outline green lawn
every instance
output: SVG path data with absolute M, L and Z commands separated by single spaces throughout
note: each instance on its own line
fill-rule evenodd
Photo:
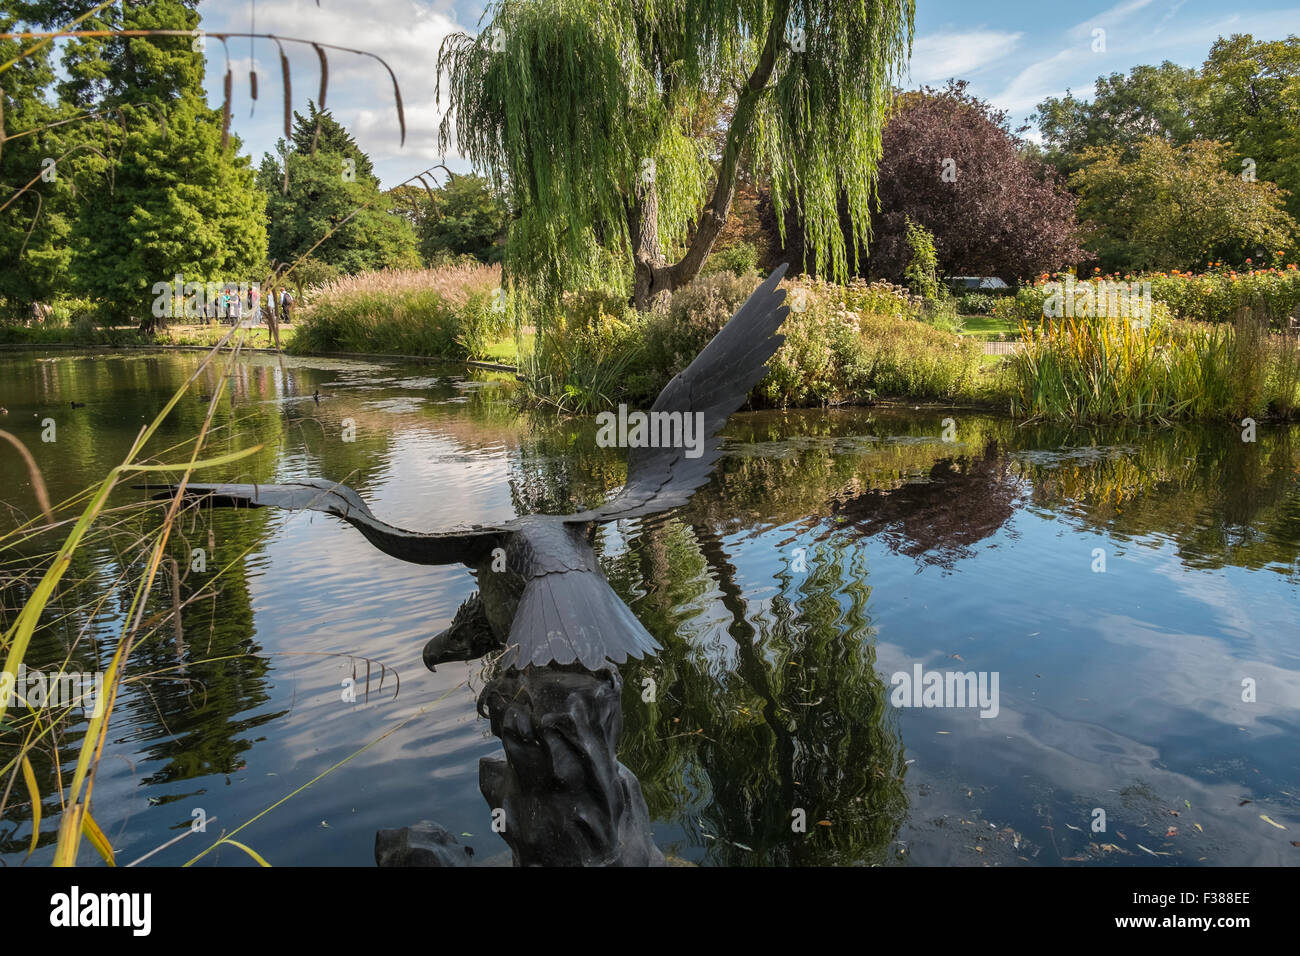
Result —
M 989 315 L 962 315 L 964 325 L 962 334 L 983 339 L 997 339 L 999 334 L 1003 334 L 1009 339 L 1017 336 L 1018 328 L 1014 323 Z

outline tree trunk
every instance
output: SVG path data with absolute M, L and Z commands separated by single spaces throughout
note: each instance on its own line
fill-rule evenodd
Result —
M 650 311 L 657 299 L 673 291 L 672 273 L 660 247 L 658 235 L 658 203 L 657 188 L 652 177 L 643 184 L 628 212 L 629 230 L 634 246 L 634 272 L 633 305 L 640 312 Z
M 729 215 L 735 194 L 738 167 L 743 144 L 751 135 L 760 97 L 765 93 L 775 65 L 778 48 L 783 41 L 791 0 L 777 0 L 761 56 L 753 71 L 740 91 L 728 130 L 712 196 L 704 209 L 695 233 L 683 258 L 672 266 L 667 263 L 659 246 L 657 229 L 658 196 L 651 168 L 628 211 L 630 233 L 634 247 L 634 285 L 633 304 L 638 311 L 648 311 L 657 298 L 689 283 L 698 275 Z

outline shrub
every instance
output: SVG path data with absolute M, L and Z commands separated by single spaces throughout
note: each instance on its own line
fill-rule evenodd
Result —
M 1150 282 L 1152 299 L 1157 305 L 1166 307 L 1174 317 L 1190 321 L 1232 324 L 1242 307 L 1250 307 L 1257 314 L 1264 313 L 1274 328 L 1285 328 L 1291 317 L 1300 317 L 1300 269 L 1276 259 L 1273 266 L 1242 273 L 1220 266 L 1202 274 L 1173 272 L 1129 275 L 1122 279 L 1136 283 Z M 1046 282 L 1064 280 L 1064 273 L 1054 279 L 1044 274 L 1035 283 L 1022 286 L 1014 298 L 1003 298 L 994 305 L 994 315 L 1019 323 L 1036 324 L 1043 316 L 1043 304 L 1048 294 Z M 1094 271 L 1093 280 L 1120 279 L 1118 274 L 1108 278 Z
M 526 396 L 535 404 L 551 405 L 565 411 L 584 413 L 611 406 L 629 390 L 628 373 L 643 358 L 642 319 L 621 296 L 602 291 L 589 291 L 566 295 L 561 302 L 561 312 L 547 317 L 540 326 L 535 347 L 524 363 Z
M 976 292 L 967 292 L 957 297 L 957 307 L 960 314 L 986 315 L 993 311 L 995 305 L 1002 297 L 995 297 L 986 293 Z
M 786 340 L 769 363 L 769 372 L 753 393 L 757 404 L 775 406 L 829 405 L 873 400 L 877 395 L 942 398 L 977 398 L 981 347 L 919 321 L 924 306 L 899 286 L 855 280 L 846 287 L 803 277 L 785 283 L 792 309 L 781 331 Z M 681 371 L 725 324 L 758 282 L 756 274 L 741 278 L 720 274 L 703 278 L 674 293 L 667 309 L 646 318 L 640 332 L 644 343 L 637 369 L 629 377 L 629 392 L 641 400 L 651 400 L 673 375 Z
M 713 252 L 706 261 L 701 271 L 702 276 L 721 272 L 728 272 L 739 277 L 755 272 L 758 264 L 758 249 L 752 242 L 738 241 L 722 249 Z
M 933 235 L 923 227 L 913 222 L 910 217 L 905 219 L 905 243 L 907 263 L 903 271 L 903 277 L 913 294 L 927 300 L 937 299 L 942 291 L 938 278 L 938 264 Z
M 386 270 L 337 279 L 308 291 L 292 346 L 293 351 L 394 353 L 460 359 L 481 357 L 489 346 L 506 335 L 510 325 L 508 304 L 500 290 L 500 270 L 477 263 L 422 270 Z

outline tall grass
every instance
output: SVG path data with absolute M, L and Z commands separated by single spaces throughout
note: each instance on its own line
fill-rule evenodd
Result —
M 461 263 L 420 270 L 386 270 L 337 279 L 308 291 L 290 351 L 298 352 L 335 352 L 386 353 L 458 359 L 485 358 L 490 347 L 507 335 L 510 323 L 498 267 Z
M 1259 311 L 1241 307 L 1232 326 L 1157 320 L 1145 326 L 1131 321 L 1096 318 L 1044 320 L 1035 328 L 1023 323 L 1021 331 L 1025 344 L 1010 360 L 1012 382 L 1011 411 L 1018 416 L 1085 422 L 1114 420 L 1159 421 L 1293 414 L 1300 400 L 1300 357 L 1296 335 L 1269 333 L 1265 318 Z
M 54 508 L 41 499 L 43 521 L 33 520 L 0 538 L 0 557 L 6 565 L 21 563 L 21 556 L 51 531 L 72 524 L 64 541 L 30 583 L 30 595 L 0 639 L 4 657 L 3 675 L 8 686 L 14 687 L 35 633 L 49 622 L 44 620 L 78 551 L 106 532 L 101 523 L 110 494 L 123 478 L 158 472 L 179 473 L 181 490 L 194 470 L 232 463 L 257 452 L 261 445 L 204 460 L 200 455 L 227 378 L 224 373 L 211 398 L 205 421 L 193 443 L 187 461 L 177 464 L 155 464 L 143 455 L 148 442 L 220 349 L 214 348 L 148 426 L 142 429 L 122 463 L 112 469 L 99 485 Z M 180 491 L 168 503 L 162 522 L 151 534 L 131 542 L 131 550 L 145 553 L 143 568 L 133 585 L 120 578 L 109 586 L 116 603 L 125 608 L 115 652 L 104 675 L 102 703 L 89 718 L 70 783 L 65 788 L 61 763 L 56 757 L 61 814 L 54 865 L 74 865 L 84 835 L 111 866 L 115 862 L 113 850 L 91 812 L 95 775 L 105 743 L 113 708 L 124 679 L 124 666 L 133 649 L 163 626 L 157 615 L 145 617 L 147 602 L 163 562 L 182 499 Z M 27 702 L 16 717 L 10 715 L 9 701 L 0 695 L 0 727 L 22 737 L 15 753 L 0 767 L 0 779 L 10 778 L 3 792 L 6 798 L 20 773 L 33 806 L 32 850 L 36 848 L 40 830 L 42 798 L 30 759 L 36 747 L 53 746 L 61 725 L 70 719 L 71 708 L 61 712 Z M 31 456 L 24 454 L 36 489 L 44 486 Z M 237 356 L 237 349 L 227 353 L 227 371 Z M 21 448 L 17 439 L 5 432 L 4 437 Z M 59 520 L 70 511 L 77 516 Z M 236 332 L 232 329 L 223 344 Z

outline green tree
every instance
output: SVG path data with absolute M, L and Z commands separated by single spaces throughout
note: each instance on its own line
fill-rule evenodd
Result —
M 1081 155 L 1088 148 L 1120 146 L 1130 153 L 1149 137 L 1158 137 L 1176 145 L 1184 145 L 1197 137 L 1204 115 L 1206 92 L 1196 69 L 1183 67 L 1166 60 L 1159 66 L 1140 65 L 1132 68 L 1127 76 L 1117 73 L 1097 78 L 1093 100 L 1078 100 L 1070 91 L 1062 98 L 1049 98 L 1038 105 L 1036 114 L 1032 117 L 1043 137 L 1046 159 L 1067 175 L 1079 168 Z
M 84 123 L 66 128 L 65 145 L 77 138 L 100 149 L 106 159 L 91 153 L 77 165 L 101 176 L 96 188 L 81 188 L 69 237 L 72 253 L 68 284 L 100 302 L 110 322 L 147 315 L 155 297 L 151 287 L 181 274 L 185 280 L 249 281 L 265 259 L 264 201 L 235 139 L 223 146 L 220 113 L 208 107 L 203 86 L 205 59 L 189 37 L 111 37 L 76 38 L 65 45 L 62 63 L 67 78 L 58 87 L 62 101 L 79 110 L 90 110 L 121 123 Z M 106 8 L 81 26 L 88 29 L 138 30 L 159 29 L 192 30 L 198 27 L 197 0 L 157 0 L 148 4 L 121 4 Z M 33 5 L 33 18 L 47 24 L 68 22 L 67 4 L 52 0 Z
M 1233 151 L 1225 157 L 1225 169 L 1275 183 L 1288 191 L 1287 208 L 1292 217 L 1300 220 L 1300 36 L 1276 41 L 1257 41 L 1249 34 L 1217 39 L 1200 69 L 1181 67 L 1167 61 L 1158 66 L 1135 66 L 1127 76 L 1118 73 L 1097 79 L 1092 101 L 1079 100 L 1071 94 L 1041 102 L 1034 117 L 1043 138 L 1044 156 L 1067 175 L 1081 168 L 1086 149 L 1120 146 L 1130 159 L 1138 147 L 1150 137 L 1158 137 L 1173 145 L 1184 146 L 1197 139 L 1229 143 Z
M 319 152 L 339 155 L 353 160 L 357 179 L 376 185 L 380 182 L 374 173 L 372 161 L 361 149 L 351 134 L 327 111 L 318 110 L 315 101 L 308 101 L 308 115 L 303 116 L 295 111 L 291 137 L 292 148 L 296 153 L 314 155 Z
M 6 205 L 0 218 L 0 318 L 26 317 L 30 303 L 49 299 L 64 283 L 71 256 L 68 236 L 81 150 L 60 167 L 54 162 L 77 144 L 61 128 L 41 129 L 62 119 L 70 118 L 71 110 L 49 103 L 42 94 L 53 86 L 55 76 L 49 47 L 18 61 L 0 76 L 0 110 L 7 138 L 0 153 L 0 205 Z M 0 63 L 9 60 L 23 48 L 18 41 L 0 40 Z M 21 22 L 16 14 L 0 13 L 0 32 L 11 32 Z M 94 189 L 92 180 L 82 182 L 82 189 Z
M 420 252 L 427 262 L 440 253 L 456 255 L 471 255 L 485 263 L 500 262 L 503 252 L 502 240 L 505 234 L 507 213 L 504 204 L 492 191 L 486 179 L 475 175 L 459 175 L 434 192 L 429 215 L 425 217 L 420 232 Z
M 1273 183 L 1246 180 L 1227 169 L 1232 153 L 1228 144 L 1199 140 L 1178 148 L 1159 138 L 1150 138 L 1137 147 L 1135 158 L 1127 162 L 1123 148 L 1112 146 L 1084 151 L 1082 168 L 1071 177 L 1070 184 L 1080 195 L 1079 214 L 1093 232 L 1085 244 L 1097 254 L 1104 271 L 1192 269 L 1212 260 L 1240 262 L 1262 250 L 1268 252 L 1289 246 L 1296 232 L 1296 222 L 1283 209 L 1283 192 Z
M 836 207 L 841 190 L 848 195 L 854 260 L 868 234 L 868 211 L 893 79 L 908 59 L 914 0 L 498 0 L 489 6 L 480 36 L 454 35 L 443 44 L 438 67 L 450 75 L 450 104 L 440 132 L 444 149 L 453 141 L 507 198 L 511 214 L 505 261 L 507 275 L 528 279 L 532 289 L 553 300 L 565 289 L 611 280 L 630 289 L 639 308 L 697 276 L 730 213 L 739 175 L 746 166 L 772 182 L 779 220 L 790 197 L 800 205 L 818 270 L 846 276 L 850 262 Z M 726 114 L 723 146 L 714 158 L 715 130 L 698 119 Z
M 306 117 L 295 112 L 291 141 L 278 141 L 275 157 L 266 153 L 257 174 L 258 183 L 267 191 L 268 249 L 271 259 L 288 265 L 309 252 L 314 259 L 348 274 L 377 269 L 418 266 L 415 231 L 403 215 L 393 212 L 394 202 L 381 191 L 370 160 L 359 148 L 344 127 L 312 104 Z M 337 231 L 316 246 L 332 229 Z M 287 166 L 288 188 L 283 190 Z M 318 119 L 321 133 L 315 136 Z
M 1235 172 L 1252 171 L 1257 178 L 1274 182 L 1290 193 L 1286 207 L 1293 218 L 1300 219 L 1300 37 L 1294 35 L 1283 41 L 1256 41 L 1249 35 L 1236 35 L 1216 41 L 1202 69 L 1205 97 L 1206 124 L 1215 137 L 1231 143 L 1235 152 Z

